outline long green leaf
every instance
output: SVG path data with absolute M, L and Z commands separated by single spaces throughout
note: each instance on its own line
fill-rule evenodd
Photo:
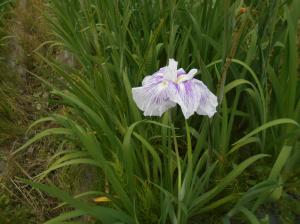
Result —
M 283 119 L 277 119 L 266 123 L 252 131 L 248 134 L 240 139 L 231 145 L 236 145 L 241 143 L 254 135 L 268 128 L 279 125 L 284 124 L 292 124 L 298 126 L 300 125 L 295 121 L 291 119 L 285 118 L 281 118 Z
M 101 221 L 105 223 L 113 223 L 119 221 L 125 222 L 126 223 L 131 224 L 133 221 L 126 213 L 110 208 L 99 206 L 90 205 L 88 204 L 73 198 L 65 192 L 58 189 L 57 187 L 53 186 L 47 186 L 47 185 L 34 182 L 26 180 L 24 180 L 24 182 L 29 184 L 34 187 L 34 188 L 39 189 L 47 193 L 53 197 L 55 197 L 67 203 L 71 206 L 82 211 L 86 214 L 96 218 Z

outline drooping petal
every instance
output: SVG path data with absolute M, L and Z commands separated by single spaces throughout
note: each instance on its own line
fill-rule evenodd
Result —
M 199 100 L 198 100 L 200 97 L 199 93 L 195 87 L 195 86 L 192 80 L 188 80 L 190 81 L 183 82 L 176 84 L 177 88 L 177 92 L 176 93 L 172 92 L 171 100 L 175 101 L 180 106 L 185 118 L 187 119 L 196 112 L 196 110 L 199 104 Z
M 158 83 L 154 83 L 147 85 L 141 87 L 133 88 L 132 89 L 133 98 L 140 110 L 144 111 L 144 116 L 161 116 L 164 112 L 173 107 L 176 106 L 176 103 L 170 100 L 171 90 L 172 92 L 172 85 L 170 85 L 169 81 L 166 80 Z
M 217 105 L 218 105 L 217 98 L 214 94 L 210 92 L 208 88 L 199 80 L 193 78 L 193 79 L 182 82 L 176 84 L 177 88 L 177 93 L 172 92 L 171 100 L 175 102 L 180 106 L 184 116 L 186 120 L 196 112 L 201 115 L 206 115 L 211 117 L 215 114 Z
M 210 91 L 204 83 L 198 80 L 194 79 L 194 81 L 197 91 L 199 94 L 200 95 L 199 104 L 196 110 L 197 114 L 202 115 L 206 115 L 210 117 L 211 117 L 217 112 L 216 109 L 218 105 L 217 97 Z

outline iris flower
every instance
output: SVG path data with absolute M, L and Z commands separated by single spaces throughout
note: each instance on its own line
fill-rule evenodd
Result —
M 197 72 L 197 69 L 192 69 L 187 73 L 181 68 L 177 70 L 178 62 L 173 59 L 169 59 L 169 64 L 165 67 L 161 68 L 152 75 L 146 76 L 142 82 L 142 86 L 140 87 L 132 88 L 133 98 L 139 109 L 143 111 L 145 116 L 161 116 L 166 111 L 174 107 L 178 104 L 180 106 L 186 120 L 187 119 L 196 112 L 197 114 L 212 117 L 216 112 L 216 108 L 218 104 L 217 98 L 207 87 L 202 81 L 194 78 L 194 76 Z

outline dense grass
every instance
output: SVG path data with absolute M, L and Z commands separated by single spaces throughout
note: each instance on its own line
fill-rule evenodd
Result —
M 52 89 L 54 103 L 63 105 L 68 108 L 64 114 L 55 114 L 37 121 L 31 125 L 30 130 L 42 122 L 52 122 L 57 125 L 38 134 L 18 149 L 15 154 L 45 136 L 54 135 L 62 136 L 62 145 L 71 142 L 78 147 L 57 151 L 49 168 L 36 177 L 36 182 L 25 181 L 34 187 L 60 199 L 74 209 L 55 218 L 47 223 L 59 223 L 82 216 L 90 216 L 97 223 L 240 223 L 247 221 L 257 223 L 272 219 L 278 212 L 271 206 L 283 202 L 300 204 L 296 198 L 300 192 L 297 188 L 299 169 L 299 149 L 300 94 L 298 70 L 297 33 L 300 5 L 299 1 L 228 1 L 194 1 L 190 0 L 166 1 L 151 0 L 139 1 L 130 0 L 122 1 L 95 0 L 75 1 L 52 0 L 49 4 L 48 20 L 55 35 L 54 40 L 48 43 L 50 47 L 63 46 L 76 61 L 71 66 L 42 57 L 54 69 L 55 84 L 40 79 Z M 198 68 L 202 71 L 198 76 L 219 98 L 218 113 L 211 119 L 195 115 L 186 121 L 178 108 L 165 113 L 162 118 L 144 117 L 133 102 L 130 88 L 140 85 L 143 78 L 166 64 L 168 58 L 175 58 L 184 69 Z M 102 178 L 100 186 L 75 198 L 56 187 L 39 183 L 51 172 L 63 166 L 86 164 L 97 167 Z M 294 214 L 279 217 L 286 222 L 291 224 L 298 214 L 295 209 Z M 98 204 L 92 203 L 90 198 L 95 198 L 109 201 Z
M 4 56 L 7 49 L 7 34 L 4 23 L 5 17 L 8 17 L 8 9 L 10 6 L 9 1 L 1 1 L 0 4 L 0 49 L 1 53 L 0 58 L 0 99 L 1 97 L 0 106 L 0 145 L 4 144 L 8 139 L 15 137 L 14 134 L 17 135 L 23 132 L 15 124 L 22 113 L 18 110 L 15 96 L 17 95 L 17 91 L 15 87 L 19 84 L 17 77 L 10 73 L 9 69 L 7 65 L 8 62 Z

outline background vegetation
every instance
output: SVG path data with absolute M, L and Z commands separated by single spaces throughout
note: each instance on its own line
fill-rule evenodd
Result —
M 278 223 L 298 223 L 300 214 L 299 143 L 300 100 L 299 75 L 299 28 L 300 2 L 296 0 L 287 1 L 275 0 L 257 1 L 253 0 L 217 1 L 169 0 L 122 1 L 96 0 L 70 1 L 51 0 L 47 1 L 33 1 L 22 6 L 22 1 L 1 4 L 2 30 L 1 72 L 0 142 L 2 158 L 0 167 L 5 167 L 1 173 L 1 191 L 5 192 L 0 198 L 0 221 L 11 224 L 15 205 L 21 206 L 19 217 L 27 223 L 40 223 L 49 219 L 48 223 Z M 199 68 L 201 72 L 198 76 L 219 98 L 218 112 L 212 119 L 195 115 L 186 121 L 178 108 L 168 111 L 162 118 L 144 117 L 132 101 L 131 88 L 140 85 L 142 79 L 167 63 L 168 58 L 175 58 L 184 69 Z M 9 26 L 15 19 L 22 25 Z M 10 74 L 21 81 L 11 82 Z M 64 204 L 58 204 L 57 198 Z

